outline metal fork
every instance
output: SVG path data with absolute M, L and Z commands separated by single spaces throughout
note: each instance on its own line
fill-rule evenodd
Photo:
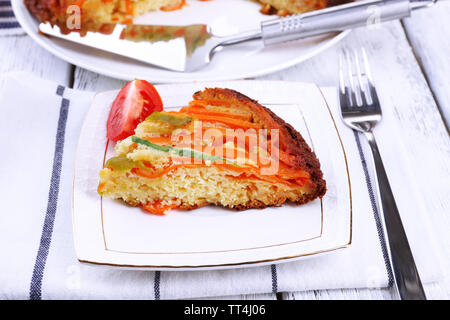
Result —
M 364 133 L 370 145 L 375 166 L 375 171 L 377 178 L 376 184 L 378 192 L 378 205 L 381 210 L 384 222 L 384 232 L 388 242 L 390 261 L 397 291 L 401 299 L 425 300 L 426 298 L 422 285 L 395 201 L 373 133 L 374 128 L 381 119 L 382 115 L 380 103 L 375 88 L 366 53 L 363 47 L 360 54 L 356 50 L 351 52 L 342 52 L 339 60 L 339 75 L 340 87 L 339 94 L 342 118 L 345 124 L 356 131 Z

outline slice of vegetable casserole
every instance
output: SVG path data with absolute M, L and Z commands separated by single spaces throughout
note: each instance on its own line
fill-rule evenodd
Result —
M 295 129 L 266 108 L 242 94 L 232 90 L 214 88 L 195 93 L 194 100 L 177 112 L 169 111 L 154 112 L 138 125 L 133 135 L 117 143 L 115 147 L 116 156 L 107 160 L 104 167 L 100 172 L 99 194 L 116 199 L 122 199 L 130 205 L 139 206 L 152 213 L 163 214 L 173 208 L 192 209 L 211 204 L 235 209 L 262 208 L 269 206 L 277 206 L 287 201 L 297 204 L 302 204 L 323 196 L 326 191 L 326 185 L 323 179 L 319 161 L 301 136 Z

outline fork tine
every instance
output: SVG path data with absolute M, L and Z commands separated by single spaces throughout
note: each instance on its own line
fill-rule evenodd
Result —
M 341 107 L 346 110 L 351 107 L 352 103 L 351 96 L 351 89 L 348 87 L 344 73 L 345 67 L 345 56 L 343 51 L 342 50 L 339 56 L 339 82 L 340 90 L 339 95 L 341 103 Z
M 360 132 L 370 132 L 381 119 L 382 114 L 381 109 L 376 93 L 370 68 L 365 50 L 360 51 L 353 51 L 352 60 L 345 56 L 345 52 L 341 52 L 342 56 L 340 60 L 340 87 L 344 89 L 339 90 L 339 95 L 341 110 L 341 115 L 345 124 L 351 128 Z M 361 100 L 356 105 L 355 92 L 360 95 Z M 367 103 L 370 91 L 372 94 L 372 103 Z M 358 82 L 358 91 L 356 91 L 354 82 Z M 350 103 L 352 97 L 355 104 Z M 348 73 L 349 79 L 345 79 Z M 346 82 L 351 82 L 348 86 Z M 350 79 L 353 77 L 359 79 Z M 362 62 L 360 58 L 362 54 Z M 355 68 L 357 70 L 352 72 Z M 350 65 L 351 62 L 354 66 Z
M 351 70 L 351 75 L 353 82 L 353 88 L 355 100 L 355 104 L 359 107 L 362 106 L 362 99 L 363 101 L 361 89 L 362 91 L 362 88 L 361 83 L 359 79 L 360 73 L 359 75 L 358 64 L 358 56 L 356 51 L 355 50 L 351 50 L 349 54 L 351 63 L 349 67 Z
M 353 74 L 351 58 L 348 52 L 344 50 L 344 54 L 346 62 L 348 77 L 348 78 L 350 85 L 350 106 L 354 107 L 358 106 L 358 101 L 357 101 L 355 92 L 356 92 L 355 84 L 353 80 Z
M 340 52 L 339 59 L 339 85 L 341 93 L 345 94 L 345 83 L 343 71 L 343 54 L 344 53 Z
M 372 106 L 373 106 L 381 111 L 381 110 L 378 98 L 374 84 L 373 78 L 370 66 L 368 61 L 367 54 L 365 48 L 362 48 L 362 53 L 364 65 L 365 73 L 368 80 L 368 84 L 370 96 L 372 101 Z
M 373 83 L 373 78 L 372 74 L 368 60 L 366 51 L 364 47 L 362 47 L 361 50 L 362 53 L 365 70 L 365 72 L 369 81 L 372 83 Z
M 354 50 L 354 54 L 356 63 L 356 70 L 359 86 L 360 91 L 359 92 L 363 107 L 364 106 L 369 104 L 368 101 L 367 90 L 364 80 L 363 82 L 363 77 L 364 73 L 362 71 L 360 62 L 360 58 L 357 50 Z

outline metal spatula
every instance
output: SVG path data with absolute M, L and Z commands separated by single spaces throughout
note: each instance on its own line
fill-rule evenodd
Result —
M 179 72 L 191 72 L 199 69 L 207 65 L 215 53 L 229 46 L 248 41 L 262 41 L 264 45 L 269 45 L 353 28 L 401 18 L 410 16 L 412 10 L 433 5 L 438 0 L 368 0 L 360 1 L 312 12 L 262 22 L 260 28 L 256 30 L 226 37 L 218 37 L 211 33 L 206 25 L 170 26 L 131 25 L 115 24 L 101 25 L 102 30 L 89 31 L 84 37 L 74 31 L 68 34 L 62 34 L 57 26 L 52 26 L 48 23 L 42 23 L 39 27 L 40 31 L 46 34 L 145 62 L 152 65 Z

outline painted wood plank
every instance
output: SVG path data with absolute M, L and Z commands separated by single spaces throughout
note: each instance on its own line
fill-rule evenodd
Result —
M 0 55 L 1 59 L 0 68 L 0 73 L 11 71 L 26 71 L 31 72 L 43 78 L 56 81 L 64 85 L 69 85 L 71 75 L 71 65 L 53 55 L 42 48 L 37 44 L 28 36 L 23 35 L 21 36 L 8 36 L 0 37 Z
M 413 48 L 415 54 L 420 64 L 444 118 L 448 126 L 450 126 L 450 82 L 449 78 L 450 72 L 450 25 L 448 22 L 450 15 L 450 2 L 446 1 L 440 1 L 434 7 L 414 12 L 412 17 L 403 20 L 403 24 L 405 28 L 407 36 Z
M 79 67 L 75 68 L 73 83 L 73 88 L 76 89 L 90 91 L 104 91 L 116 89 L 123 87 L 126 82 L 122 80 L 115 79 L 95 73 Z
M 302 292 L 288 293 L 284 294 L 284 299 L 289 300 L 389 300 L 394 298 L 391 291 L 387 289 L 343 289 L 341 290 L 319 290 Z
M 283 299 L 288 300 L 389 300 L 396 299 L 396 295 L 392 289 L 383 288 L 385 289 L 352 289 L 330 290 L 322 290 L 301 292 L 285 293 L 283 295 Z M 424 287 L 428 300 L 446 300 L 450 299 L 448 280 L 447 282 L 440 283 L 426 284 Z
M 400 22 L 390 22 L 375 30 L 359 29 L 354 31 L 339 45 L 328 50 L 304 63 L 284 71 L 262 77 L 266 79 L 313 81 L 323 86 L 337 85 L 338 52 L 341 48 L 354 49 L 364 46 L 368 51 L 384 113 L 382 122 L 375 130 L 375 135 L 379 137 L 378 142 L 388 175 L 393 172 L 396 155 L 387 154 L 383 146 L 383 139 L 389 139 L 390 127 L 396 127 L 403 137 L 406 155 L 413 173 L 422 189 L 420 191 L 425 201 L 426 210 L 439 243 L 444 260 L 444 270 L 449 270 L 450 258 L 449 236 L 450 220 L 448 213 L 450 209 L 449 187 L 450 169 L 448 165 L 450 158 L 450 141 L 432 94 L 406 37 Z M 371 298 L 393 298 L 390 290 L 363 290 L 328 290 L 317 292 L 284 294 L 284 297 L 290 299 L 305 298 L 350 299 L 355 296 Z M 450 287 L 448 281 L 449 276 L 447 272 L 445 281 L 425 287 L 430 298 L 448 298 Z M 390 181 L 395 194 L 403 185 L 403 181 Z M 441 52 L 442 56 L 446 56 L 447 52 Z
M 276 300 L 276 296 L 273 294 L 251 294 L 247 295 L 241 295 L 229 296 L 213 297 L 201 298 L 199 299 L 212 300 Z

